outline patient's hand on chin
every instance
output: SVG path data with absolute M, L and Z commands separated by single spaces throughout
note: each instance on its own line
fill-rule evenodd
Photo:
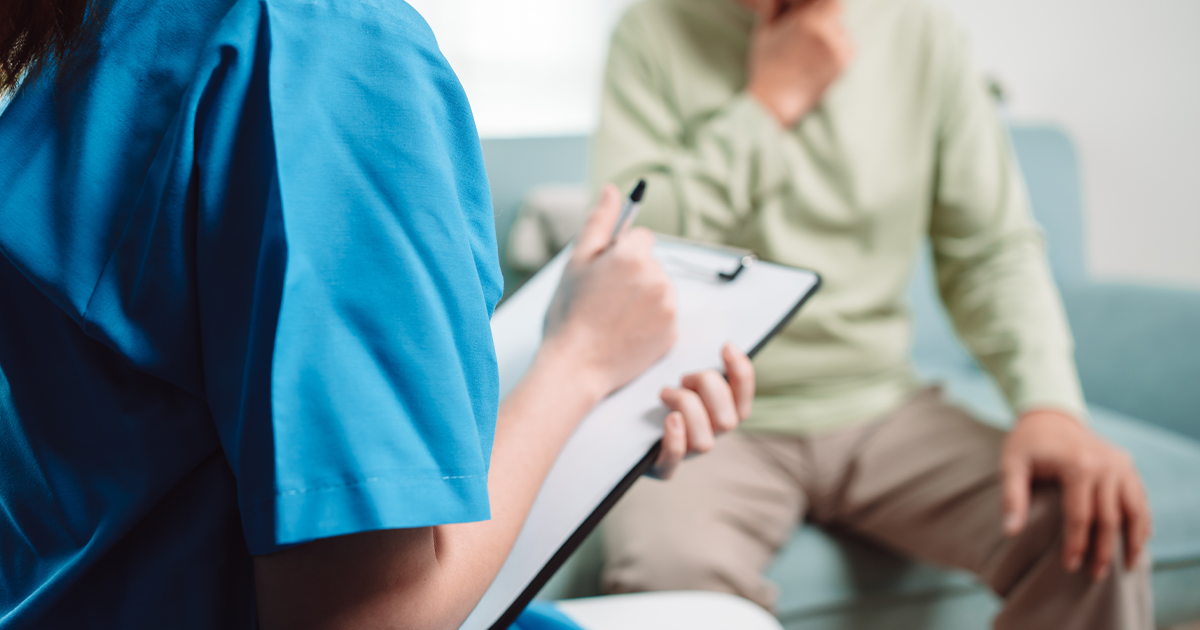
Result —
M 621 235 L 615 245 L 607 247 L 620 211 L 620 193 L 610 184 L 604 188 L 599 201 L 576 243 L 546 317 L 543 353 L 562 357 L 582 386 L 590 388 L 597 400 L 636 377 L 667 352 L 676 340 L 675 312 L 676 296 L 670 280 L 653 255 L 654 235 L 644 228 L 633 228 Z

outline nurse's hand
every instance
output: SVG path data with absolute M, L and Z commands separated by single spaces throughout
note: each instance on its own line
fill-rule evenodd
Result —
M 714 369 L 685 376 L 679 388 L 664 388 L 660 397 L 671 411 L 665 418 L 661 452 L 650 474 L 661 479 L 669 478 L 686 455 L 704 453 L 712 449 L 716 436 L 734 429 L 750 415 L 755 389 L 755 373 L 750 359 L 731 344 L 727 344 L 722 352 L 725 369 L 724 377 Z
M 579 387 L 585 388 L 596 402 L 641 373 L 666 353 L 674 343 L 677 335 L 675 324 L 676 295 L 668 276 L 653 255 L 654 235 L 644 227 L 629 229 L 609 248 L 610 238 L 621 209 L 621 195 L 613 185 L 603 189 L 598 203 L 577 241 L 545 320 L 545 337 L 538 359 L 552 362 Z
M 577 243 L 546 318 L 546 334 L 539 360 L 554 362 L 556 373 L 568 375 L 574 385 L 590 390 L 593 404 L 637 376 L 668 351 L 675 341 L 675 296 L 670 280 L 653 255 L 654 236 L 647 229 L 637 228 L 625 232 L 610 249 L 610 237 L 620 211 L 621 195 L 615 187 L 607 185 Z M 722 351 L 727 379 L 714 369 L 683 377 L 680 387 L 665 388 L 660 396 L 671 411 L 664 422 L 663 448 L 651 474 L 664 479 L 670 477 L 685 455 L 710 451 L 717 435 L 733 429 L 749 415 L 754 393 L 755 374 L 749 358 L 730 344 Z

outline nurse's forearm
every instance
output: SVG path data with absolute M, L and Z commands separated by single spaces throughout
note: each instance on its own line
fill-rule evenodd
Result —
M 264 630 L 280 628 L 347 629 L 371 628 L 454 629 L 461 625 L 497 574 L 511 548 L 547 472 L 572 430 L 606 392 L 605 382 L 582 367 L 569 343 L 543 348 L 533 366 L 500 407 L 489 475 L 489 489 L 492 518 L 488 521 L 412 529 L 376 531 L 316 541 L 255 560 L 260 623 Z
M 546 475 L 566 441 L 582 419 L 605 394 L 599 380 L 586 373 L 571 356 L 568 349 L 544 349 L 525 377 L 502 403 L 499 412 L 488 483 L 492 518 L 484 522 L 447 525 L 434 528 L 439 562 L 454 578 L 455 585 L 451 587 L 460 600 L 464 615 L 471 610 L 498 573 L 518 534 Z

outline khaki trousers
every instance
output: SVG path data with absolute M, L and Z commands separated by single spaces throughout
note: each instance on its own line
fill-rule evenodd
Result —
M 720 438 L 711 453 L 683 463 L 671 481 L 640 480 L 618 504 L 603 524 L 608 557 L 604 575 L 605 588 L 613 593 L 665 590 L 698 589 L 734 593 L 772 610 L 777 589 L 762 576 L 765 568 L 800 520 L 851 531 L 903 553 L 937 564 L 972 571 L 1006 601 L 994 624 L 995 629 L 1149 629 L 1153 627 L 1148 559 L 1127 570 L 1122 557 L 1104 581 L 1092 582 L 1085 571 L 1066 573 L 1061 560 L 1062 519 L 1057 486 L 1035 485 L 1028 526 L 1020 535 L 1009 539 L 1002 532 L 1002 487 L 998 461 L 1005 432 L 974 420 L 963 410 L 944 402 L 937 388 L 926 389 L 879 422 L 812 438 L 738 431 Z

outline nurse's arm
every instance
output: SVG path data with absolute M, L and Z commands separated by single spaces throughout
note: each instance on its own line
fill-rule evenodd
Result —
M 489 476 L 492 519 L 482 522 L 362 533 L 316 541 L 254 560 L 260 624 L 266 630 L 283 628 L 342 629 L 376 628 L 455 629 L 466 618 L 502 566 L 551 464 L 579 421 L 607 394 L 642 372 L 674 343 L 674 294 L 668 279 L 652 256 L 653 236 L 638 228 L 623 236 L 613 248 L 605 249 L 619 209 L 619 193 L 609 186 L 579 240 L 546 320 L 546 339 L 531 369 L 500 407 Z M 724 354 L 728 383 L 713 371 L 687 376 L 679 388 L 665 389 L 663 399 L 672 410 L 665 425 L 663 457 L 656 464 L 657 473 L 667 476 L 686 453 L 707 450 L 714 434 L 731 428 L 747 416 L 753 393 L 753 371 L 745 355 L 728 348 Z

